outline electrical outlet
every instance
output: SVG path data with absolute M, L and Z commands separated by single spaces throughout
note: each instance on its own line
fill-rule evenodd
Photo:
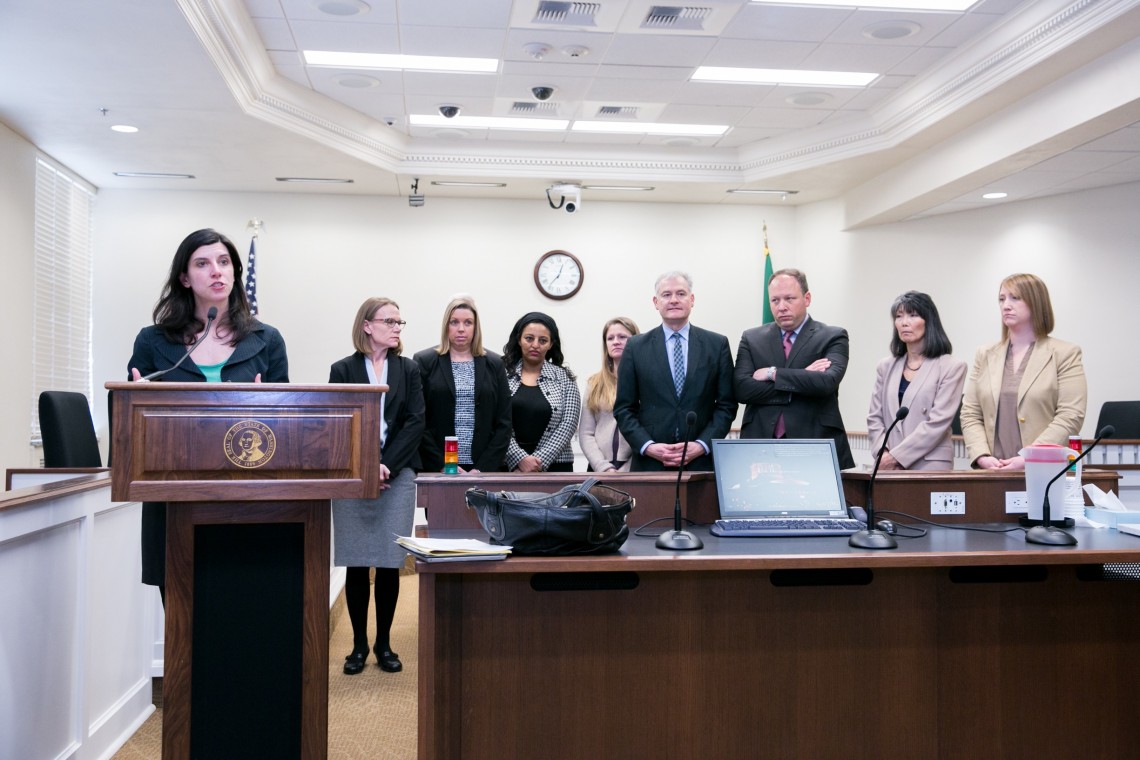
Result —
M 1005 512 L 1008 514 L 1028 514 L 1028 508 L 1027 493 L 1024 491 L 1016 492 L 1005 492 Z
M 947 514 L 965 514 L 965 492 L 932 492 L 930 502 L 932 515 Z

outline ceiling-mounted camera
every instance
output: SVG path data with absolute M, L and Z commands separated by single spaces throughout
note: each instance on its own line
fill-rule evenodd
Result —
M 455 105 L 443 105 L 439 107 L 439 113 L 444 117 L 450 119 L 456 117 L 460 112 L 460 107 Z
M 425 203 L 425 196 L 419 193 L 418 186 L 419 178 L 414 178 L 411 188 L 411 192 L 408 197 L 409 207 L 422 207 Z
M 542 101 L 550 100 L 554 92 L 554 88 L 549 86 L 537 86 L 532 88 L 532 93 L 537 100 Z
M 550 207 L 555 210 L 561 209 L 568 213 L 575 213 L 581 208 L 581 186 L 574 184 L 556 184 L 548 188 L 546 193 Z M 557 203 L 554 201 L 557 195 Z

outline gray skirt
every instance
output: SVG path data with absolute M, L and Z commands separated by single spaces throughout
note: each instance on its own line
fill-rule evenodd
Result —
M 389 481 L 390 487 L 375 499 L 332 500 L 335 565 L 347 567 L 365 567 L 398 568 L 404 566 L 406 551 L 393 541 L 395 536 L 412 536 L 416 497 L 415 474 L 411 468 L 405 468 Z

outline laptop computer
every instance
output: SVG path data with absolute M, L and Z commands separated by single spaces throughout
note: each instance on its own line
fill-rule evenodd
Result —
M 832 439 L 724 439 L 711 442 L 720 507 L 720 517 L 709 530 L 717 536 L 807 536 L 850 535 L 865 527 L 861 522 L 850 518 L 846 506 L 835 444 Z

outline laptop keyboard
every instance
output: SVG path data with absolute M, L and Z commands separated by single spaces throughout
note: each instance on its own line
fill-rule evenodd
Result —
M 773 537 L 796 536 L 841 536 L 850 535 L 866 527 L 863 523 L 853 519 L 838 518 L 834 519 L 820 518 L 805 519 L 801 518 L 750 518 L 746 519 L 725 519 L 717 520 L 710 529 L 711 534 L 724 537 Z

